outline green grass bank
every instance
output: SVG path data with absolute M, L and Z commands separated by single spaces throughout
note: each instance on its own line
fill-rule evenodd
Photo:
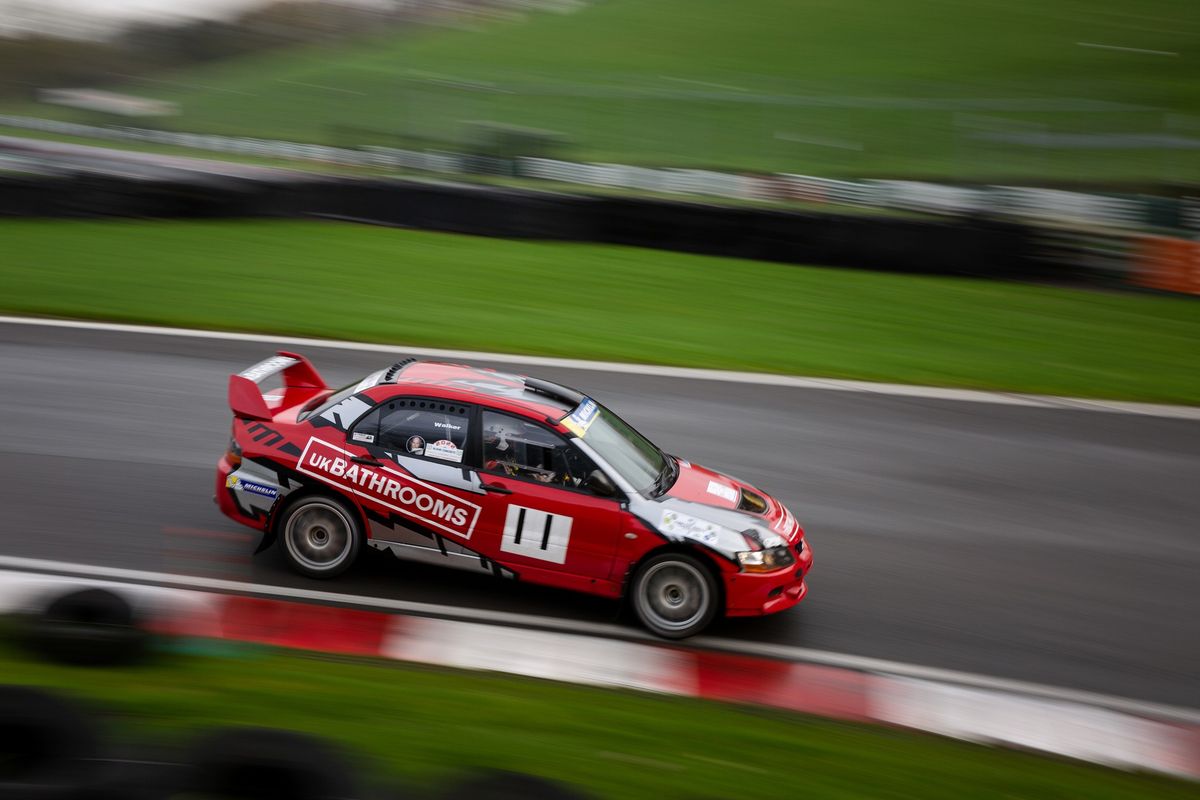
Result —
M 1191 299 L 1045 287 L 981 280 L 909 276 L 738 260 L 615 246 L 525 242 L 319 222 L 106 222 L 0 221 L 0 312 L 115 320 L 167 325 L 279 333 L 432 346 L 1042 393 L 1200 404 L 1200 304 Z
M 224 655 L 165 655 L 147 666 L 113 669 L 61 667 L 33 661 L 7 644 L 0 644 L 0 681 L 64 690 L 107 712 L 111 739 L 160 745 L 185 742 L 190 734 L 212 726 L 239 725 L 282 727 L 323 736 L 367 757 L 378 775 L 422 785 L 437 784 L 471 766 L 523 771 L 570 783 L 602 797 L 659 799 L 676 797 L 947 798 L 1092 798 L 1190 798 L 1195 786 L 1170 779 L 1133 774 L 888 729 L 838 723 L 781 712 L 639 693 L 589 688 L 483 673 L 467 673 L 248 647 L 222 648 Z

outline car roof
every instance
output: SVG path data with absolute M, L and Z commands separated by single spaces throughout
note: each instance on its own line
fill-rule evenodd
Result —
M 579 392 L 564 386 L 521 375 L 468 365 L 431 361 L 411 361 L 400 363 L 385 373 L 379 385 L 393 387 L 396 395 L 436 388 L 439 395 L 452 396 L 463 402 L 472 402 L 557 420 L 575 408 L 583 397 Z

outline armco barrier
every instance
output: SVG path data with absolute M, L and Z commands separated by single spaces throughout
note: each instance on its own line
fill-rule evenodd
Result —
M 743 258 L 909 272 L 1011 278 L 1088 279 L 1068 265 L 1048 264 L 1037 258 L 1035 231 L 1022 225 L 990 221 L 938 221 L 721 207 L 686 202 L 593 197 L 445 183 L 288 176 L 284 178 L 213 175 L 166 169 L 161 177 L 78 175 L 0 179 L 0 216 L 179 218 L 216 217 L 322 217 L 476 235 L 621 244 Z
M 1047 266 L 1036 259 L 1033 230 L 1019 225 L 986 221 L 938 221 L 729 208 L 674 201 L 649 201 L 615 198 L 592 201 L 592 240 L 733 257 L 906 272 L 1020 278 L 1046 276 Z M 1067 270 L 1056 270 L 1058 278 L 1068 277 Z
M 530 191 L 451 184 L 362 180 L 330 182 L 309 188 L 305 215 L 320 215 L 421 229 L 486 236 L 573 241 L 596 241 L 590 230 L 586 198 Z
M 910 180 L 876 179 L 842 179 L 786 173 L 746 174 L 699 169 L 653 168 L 612 163 L 581 163 L 539 157 L 495 158 L 478 154 L 437 150 L 416 150 L 377 146 L 335 147 L 285 141 L 211 135 L 120 126 L 94 126 L 33 117 L 0 115 L 0 125 L 106 140 L 147 142 L 215 152 L 348 166 L 406 170 L 433 175 L 497 174 L 590 187 L 620 188 L 659 193 L 714 197 L 726 200 L 770 200 L 827 203 L 877 209 L 906 210 L 968 218 L 982 213 L 1058 226 L 1113 227 L 1129 231 L 1156 228 L 1197 228 L 1194 218 L 1198 205 L 1196 199 L 1127 194 L 1069 191 L 1042 187 L 987 185 L 961 186 Z M 74 147 L 25 138 L 23 147 L 34 144 L 43 150 Z
M 302 213 L 302 206 L 291 210 L 285 201 L 289 193 L 287 187 L 261 184 L 251 180 L 210 176 L 162 179 L 153 179 L 100 175 L 69 175 L 48 177 L 17 177 L 0 179 L 0 217 L 99 218 L 196 218 L 260 216 L 296 216 Z

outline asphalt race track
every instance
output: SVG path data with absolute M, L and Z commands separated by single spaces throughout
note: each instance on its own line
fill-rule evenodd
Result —
M 615 409 L 669 451 L 745 478 L 782 498 L 805 524 L 816 556 L 810 597 L 798 609 L 772 617 L 719 623 L 714 634 L 883 658 L 1200 708 L 1200 423 L 1179 419 L 541 368 L 535 374 L 580 387 Z M 226 376 L 273 352 L 270 345 L 0 324 L 0 501 L 4 510 L 0 554 L 199 575 L 604 622 L 626 618 L 615 603 L 402 562 L 374 551 L 334 585 L 301 578 L 287 571 L 276 548 L 252 558 L 258 535 L 221 516 L 212 503 L 213 467 L 229 436 Z M 313 349 L 307 352 L 332 385 L 344 384 L 393 359 L 377 354 Z

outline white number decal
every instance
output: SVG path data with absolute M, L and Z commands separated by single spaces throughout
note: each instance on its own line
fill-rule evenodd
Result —
M 501 543 L 502 551 L 562 564 L 566 559 L 573 518 L 510 504 L 507 510 L 506 522 Z

